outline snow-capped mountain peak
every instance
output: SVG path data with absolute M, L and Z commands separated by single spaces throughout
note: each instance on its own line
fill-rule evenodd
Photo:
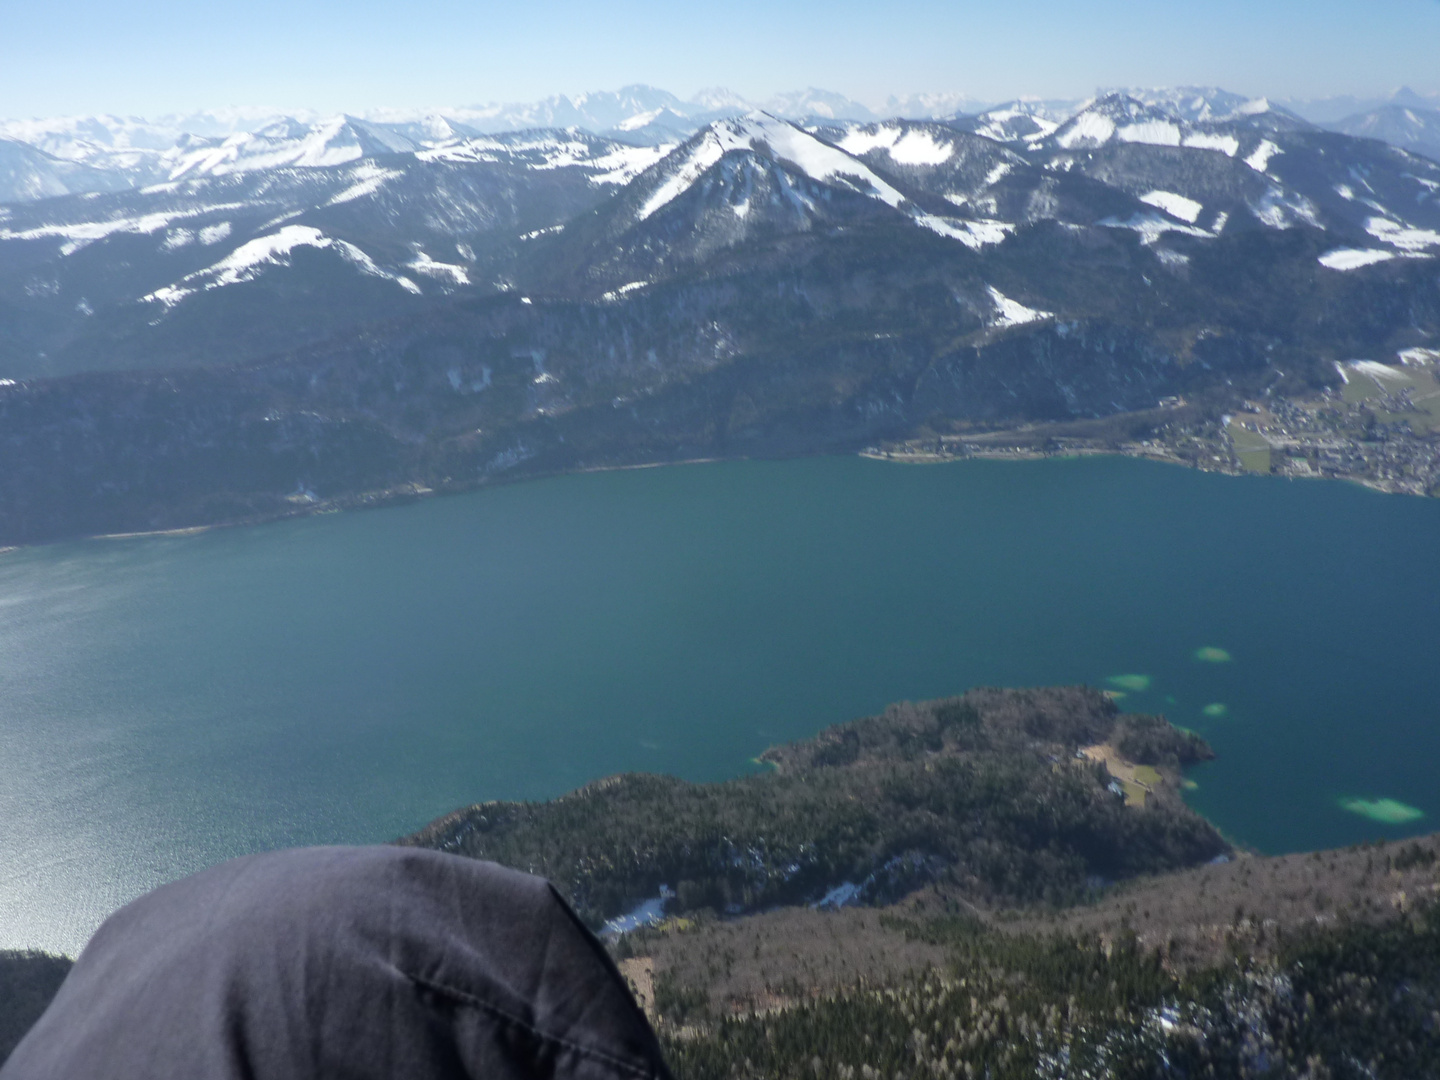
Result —
M 83 192 L 118 190 L 130 186 L 125 179 L 108 172 L 91 168 L 80 162 L 58 158 L 24 142 L 0 138 L 0 203 L 29 201 Z
M 309 168 L 395 153 L 415 152 L 482 135 L 566 127 L 649 147 L 677 146 L 715 120 L 747 114 L 755 106 L 725 87 L 705 89 L 686 101 L 653 86 L 633 86 L 525 103 L 419 110 L 377 109 L 362 115 L 320 117 L 310 112 L 239 108 L 144 119 L 107 115 L 0 121 L 0 139 L 25 144 L 49 157 L 33 157 L 0 185 L 0 202 L 31 200 L 71 192 L 136 188 L 181 177 L 230 174 L 274 167 Z M 1316 128 L 1270 99 L 1246 97 L 1213 87 L 1177 87 L 1108 92 L 1086 102 L 1021 100 L 976 113 L 958 113 L 981 105 L 959 94 L 915 94 L 887 99 L 883 117 L 841 94 L 814 88 L 773 97 L 763 107 L 772 116 L 821 124 L 868 123 L 889 117 L 942 118 L 951 126 L 1004 143 L 1041 149 L 1041 142 L 1068 152 L 1091 149 L 1115 140 L 1175 145 L 1176 133 L 1245 141 L 1244 131 L 1271 136 Z M 1440 150 L 1428 113 L 1440 100 L 1400 90 L 1383 100 L 1384 116 L 1348 115 L 1331 129 L 1373 136 L 1436 158 Z M 66 170 L 50 159 L 86 168 Z M 20 152 L 11 147 L 7 157 L 18 162 Z
M 1197 92 L 1176 102 L 1104 94 L 1072 115 L 1064 102 L 1021 102 L 955 120 L 795 121 L 767 110 L 711 119 L 668 144 L 645 146 L 572 128 L 481 133 L 476 123 L 446 111 L 372 117 L 270 117 L 253 130 L 182 136 L 165 151 L 134 146 L 144 132 L 115 127 L 106 153 L 139 155 L 163 182 L 137 183 L 45 154 L 31 144 L 0 141 L 0 183 L 9 157 L 59 178 L 55 189 L 28 187 L 0 211 L 0 277 L 23 348 L 7 376 L 111 366 L 199 362 L 209 345 L 190 345 L 196 327 L 223 327 L 228 357 L 253 359 L 356 326 L 446 308 L 450 296 L 493 297 L 506 313 L 511 290 L 549 301 L 662 307 L 685 281 L 727 279 L 745 289 L 753 269 L 826 252 L 868 266 L 876 257 L 919 270 L 942 263 L 956 267 L 957 303 L 976 332 L 1011 335 L 1069 309 L 1025 277 L 1027 265 L 1049 275 L 1055 262 L 1120 250 L 1147 291 L 1163 275 L 1204 277 L 1279 230 L 1297 230 L 1273 249 L 1321 274 L 1414 274 L 1440 255 L 1440 165 L 1399 149 L 1310 126 L 1271 104 L 1221 110 L 1222 96 Z M 697 104 L 636 91 L 567 102 L 637 130 L 691 122 L 700 106 L 723 104 L 718 92 Z M 106 178 L 127 190 L 80 194 L 73 185 Z M 813 264 L 819 282 L 833 264 L 828 254 Z M 71 123 L 65 137 L 102 131 Z M 1398 120 L 1426 119 L 1407 105 Z M 714 357 L 731 347 L 717 338 Z
M 238 133 L 222 139 L 186 138 L 164 157 L 170 180 L 197 174 L 221 175 L 287 166 L 310 168 L 338 165 L 378 154 L 413 152 L 421 145 L 394 130 L 341 114 L 309 125 L 291 118 L 280 119 L 255 132 Z
M 1216 119 L 1192 120 L 1179 115 L 1166 104 L 1153 104 L 1125 94 L 1111 93 L 1089 102 L 1042 140 L 1047 147 L 1069 152 L 1085 151 L 1115 143 L 1137 143 L 1164 146 L 1186 146 L 1223 152 L 1232 159 L 1243 150 L 1247 162 L 1259 152 L 1259 163 L 1251 166 L 1264 172 L 1264 162 L 1280 148 L 1264 140 L 1274 134 L 1314 129 L 1308 123 L 1263 99 L 1242 100 L 1232 111 Z M 1205 112 L 1209 106 L 1228 103 L 1218 95 L 1209 101 L 1189 100 L 1190 112 Z M 1026 139 L 1038 150 L 1040 140 Z
M 715 112 L 729 110 L 747 112 L 753 110 L 753 105 L 742 96 L 728 88 L 719 86 L 702 89 L 691 97 L 690 103 L 703 110 Z
M 971 117 L 956 119 L 957 125 L 998 142 L 1007 143 L 1036 141 L 1053 133 L 1066 117 L 1054 115 L 1049 108 L 1039 103 L 1016 100 Z
M 1264 97 L 1246 100 L 1230 111 L 1229 117 L 1251 116 L 1258 115 L 1272 111 L 1273 107 L 1268 99 Z
M 1125 89 L 1117 92 L 1163 110 L 1177 118 L 1192 123 L 1212 121 L 1230 116 L 1247 103 L 1246 97 L 1215 87 L 1180 86 L 1163 88 Z
M 692 186 L 726 154 L 732 151 L 761 151 L 774 157 L 815 181 L 844 186 L 873 197 L 893 207 L 900 207 L 906 197 L 854 156 L 783 119 L 763 111 L 755 111 L 739 118 L 716 121 L 688 142 L 662 164 L 660 180 L 637 211 L 637 220 L 647 219 Z
M 771 114 L 801 119 L 806 118 L 818 118 L 832 120 L 844 119 L 865 121 L 877 119 L 874 113 L 863 105 L 835 92 L 810 87 L 805 90 L 777 95 L 765 102 L 764 109 Z
M 967 94 L 956 92 L 916 93 L 888 97 L 881 111 L 883 116 L 912 119 L 936 119 L 954 117 L 958 115 L 978 113 L 991 106 L 993 101 L 981 101 Z
M 1333 129 L 1354 136 L 1378 139 L 1388 143 L 1426 156 L 1434 160 L 1440 160 L 1440 109 L 1397 104 L 1384 106 L 1348 117 L 1332 125 Z
M 1164 108 L 1147 104 L 1135 98 L 1120 94 L 1108 94 L 1089 104 L 1056 129 L 1050 138 L 1059 147 L 1068 150 L 1102 145 L 1114 140 L 1162 145 L 1181 145 L 1180 121 Z
M 438 162 L 461 164 L 503 162 L 535 171 L 547 171 L 565 168 L 578 168 L 588 173 L 591 184 L 616 185 L 625 184 L 665 156 L 674 145 L 636 146 L 598 138 L 575 128 L 565 132 L 543 130 L 452 139 L 416 152 L 416 159 L 423 163 Z

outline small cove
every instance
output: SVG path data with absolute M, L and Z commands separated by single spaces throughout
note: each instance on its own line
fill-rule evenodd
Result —
M 1434 830 L 1440 694 L 1440 502 L 1378 495 L 1354 486 L 1204 474 L 1124 458 L 967 463 L 908 468 L 855 458 L 814 458 L 575 475 L 383 510 L 185 536 L 86 541 L 0 554 L 0 800 L 8 830 L 0 845 L 0 945 L 76 949 L 108 912 L 145 889 L 235 854 L 292 844 L 382 842 L 459 805 L 490 798 L 547 798 L 612 772 L 646 769 L 706 781 L 739 774 L 763 748 L 908 698 L 954 694 L 971 686 L 1086 682 L 1121 692 L 1123 708 L 1160 712 L 1208 737 L 1221 757 L 1193 773 L 1192 804 L 1238 840 L 1272 853 Z

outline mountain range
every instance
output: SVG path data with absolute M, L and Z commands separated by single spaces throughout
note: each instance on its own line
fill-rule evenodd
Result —
M 279 161 L 288 151 L 294 164 L 333 164 L 372 152 L 420 150 L 457 137 L 545 128 L 578 128 L 589 134 L 645 145 L 676 144 L 712 122 L 758 110 L 800 122 L 902 118 L 957 122 L 998 138 L 1008 114 L 1021 114 L 1055 125 L 1082 111 L 1098 98 L 1119 92 L 1193 122 L 1221 119 L 1251 100 L 1221 89 L 1189 87 L 1105 91 L 1087 100 L 1039 100 L 993 103 L 954 93 L 893 95 L 875 111 L 838 93 L 813 88 L 781 94 L 757 104 L 721 87 L 702 91 L 687 101 L 655 87 L 636 85 L 613 91 L 550 97 L 539 102 L 432 110 L 375 110 L 366 115 L 325 117 L 306 111 L 290 113 L 254 108 L 221 110 L 147 120 L 109 115 L 0 121 L 0 202 L 22 201 L 69 193 L 117 190 L 175 179 L 207 162 L 235 164 Z M 1341 98 L 1276 103 L 1322 127 L 1385 141 L 1440 160 L 1440 96 L 1427 97 L 1404 88 L 1380 99 Z
M 853 448 L 926 430 L 1128 415 L 1181 395 L 1222 409 L 1245 395 L 1310 392 L 1339 383 L 1336 363 L 1434 347 L 1440 334 L 1440 163 L 1380 140 L 1322 128 L 1275 104 L 1208 89 L 1106 94 L 1070 111 L 1031 101 L 940 119 L 843 119 L 844 105 L 813 91 L 786 106 L 805 120 L 752 109 L 719 91 L 688 103 L 633 87 L 615 94 L 551 101 L 519 114 L 274 121 L 257 129 L 173 138 L 129 122 L 6 127 L 26 194 L 0 205 L 0 379 L 7 466 L 0 478 L 0 542 L 238 520 L 568 469 L 697 457 Z M 566 126 L 483 132 L 512 120 Z

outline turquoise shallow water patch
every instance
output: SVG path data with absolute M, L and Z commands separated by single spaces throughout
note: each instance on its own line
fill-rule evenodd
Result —
M 1153 680 L 1152 676 L 1144 674 L 1121 674 L 1107 677 L 1105 681 L 1111 686 L 1127 692 L 1143 692 L 1149 689 Z
M 1420 820 L 1425 816 L 1423 810 L 1389 798 L 1382 798 L 1370 800 L 1351 797 L 1338 800 L 1341 808 L 1370 820 L 1393 825 L 1407 824 Z

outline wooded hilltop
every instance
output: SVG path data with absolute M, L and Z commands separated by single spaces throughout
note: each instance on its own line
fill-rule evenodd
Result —
M 1181 768 L 1212 755 L 1204 741 L 1155 717 L 1123 714 L 1098 690 L 1068 687 L 1030 690 L 982 689 L 938 701 L 902 704 L 762 755 L 773 771 L 707 786 L 636 774 L 611 778 L 546 804 L 486 803 L 455 812 L 407 840 L 548 874 L 595 926 L 667 890 L 662 922 L 607 938 L 683 1080 L 1100 1077 L 1440 1077 L 1440 922 L 1436 839 L 1269 858 L 1236 849 L 1180 799 Z

